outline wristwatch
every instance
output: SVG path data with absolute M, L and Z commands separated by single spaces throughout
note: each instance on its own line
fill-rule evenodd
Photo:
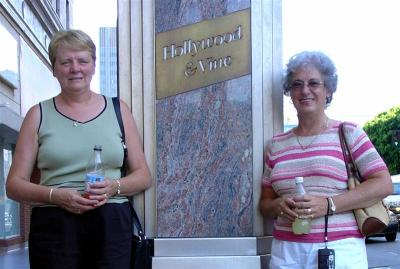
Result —
M 332 197 L 328 197 L 327 199 L 328 199 L 329 215 L 331 215 L 335 213 L 336 211 L 336 207 L 333 201 Z

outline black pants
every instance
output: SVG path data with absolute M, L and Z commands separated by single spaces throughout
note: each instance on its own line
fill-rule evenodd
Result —
M 73 214 L 57 207 L 37 207 L 32 209 L 31 223 L 29 241 L 29 256 L 31 269 L 111 269 L 128 269 L 130 264 L 131 255 L 132 219 L 129 204 L 124 202 L 123 204 L 106 204 L 99 208 L 87 212 L 81 215 Z

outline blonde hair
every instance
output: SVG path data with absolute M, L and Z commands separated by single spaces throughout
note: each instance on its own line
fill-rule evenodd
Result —
M 54 34 L 48 47 L 49 55 L 49 59 L 51 63 L 53 70 L 56 59 L 56 55 L 57 51 L 60 45 L 64 45 L 72 49 L 81 50 L 85 50 L 89 51 L 94 62 L 96 59 L 96 47 L 89 35 L 84 32 L 80 30 L 60 30 Z

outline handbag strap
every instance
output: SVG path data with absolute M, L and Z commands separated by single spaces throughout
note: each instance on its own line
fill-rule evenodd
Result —
M 129 204 L 131 209 L 133 220 L 133 228 L 136 228 L 140 240 L 145 240 L 146 238 L 145 234 L 142 228 L 140 221 L 136 212 L 134 208 L 131 200 L 129 198 Z
M 112 101 L 113 103 L 116 116 L 120 128 L 121 134 L 121 141 L 123 146 L 124 152 L 123 163 L 120 170 L 121 170 L 121 176 L 125 176 L 126 174 L 126 166 L 127 160 L 126 162 L 128 151 L 125 142 L 125 134 L 124 127 L 121 114 L 120 106 L 120 102 L 118 97 L 112 97 Z M 147 238 L 146 237 L 143 231 L 140 221 L 136 212 L 133 206 L 131 199 L 128 199 L 133 219 L 133 228 L 137 229 L 140 240 L 144 240 Z
M 351 151 L 345 136 L 345 122 L 342 122 L 339 126 L 339 136 L 345 164 L 348 177 L 353 174 L 354 175 L 359 178 L 361 178 L 361 176 L 358 170 L 356 165 Z
M 118 97 L 112 97 L 112 100 L 116 116 L 120 128 L 121 134 L 121 142 L 123 146 L 124 154 L 123 161 L 120 171 L 121 169 L 121 177 L 127 176 L 126 175 L 126 170 L 127 160 L 126 162 L 127 156 L 127 149 L 125 141 L 125 134 L 120 107 L 120 101 Z

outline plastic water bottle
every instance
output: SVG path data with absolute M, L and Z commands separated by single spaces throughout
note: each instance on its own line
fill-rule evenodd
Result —
M 85 187 L 85 192 L 84 196 L 88 196 L 90 192 L 90 185 L 96 182 L 100 182 L 104 180 L 105 174 L 101 156 L 102 150 L 102 146 L 100 145 L 95 145 L 93 149 L 93 152 L 90 158 L 86 168 Z
M 305 219 L 300 216 L 292 223 L 292 229 L 294 234 L 307 234 L 310 232 L 311 224 L 311 220 L 309 219 Z M 306 193 L 305 189 L 303 185 L 303 177 L 297 177 L 295 178 L 296 190 L 296 197 L 301 197 L 305 195 Z

